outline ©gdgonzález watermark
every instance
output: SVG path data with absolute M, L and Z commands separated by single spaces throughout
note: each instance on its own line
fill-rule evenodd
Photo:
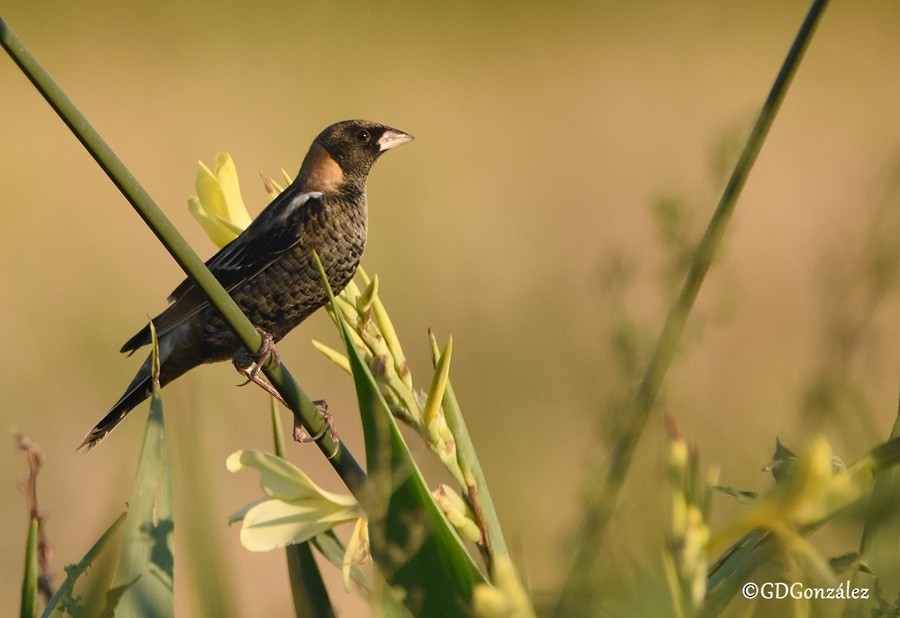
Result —
M 831 587 L 820 587 L 808 586 L 801 582 L 788 583 L 782 582 L 765 582 L 761 583 L 747 582 L 741 587 L 742 595 L 747 599 L 784 599 L 788 598 L 809 600 L 816 599 L 841 600 L 852 599 L 869 599 L 869 588 L 852 587 L 849 580 Z

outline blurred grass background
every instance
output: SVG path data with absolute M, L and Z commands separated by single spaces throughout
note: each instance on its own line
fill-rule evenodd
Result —
M 422 387 L 428 373 L 427 327 L 456 339 L 451 373 L 514 553 L 538 600 L 553 593 L 564 570 L 567 538 L 578 523 L 583 464 L 602 450 L 612 425 L 606 406 L 623 389 L 621 363 L 610 340 L 610 264 L 623 264 L 627 274 L 616 300 L 648 340 L 657 335 L 667 301 L 658 283 L 670 265 L 653 205 L 668 195 L 690 215 L 689 229 L 698 235 L 724 184 L 714 167 L 722 141 L 743 139 L 807 8 L 807 3 L 603 2 L 420 5 L 342 2 L 306 7 L 293 3 L 37 3 L 12 0 L 1 13 L 204 257 L 215 250 L 185 208 L 199 158 L 212 165 L 216 151 L 232 152 L 253 215 L 266 204 L 257 174 L 295 173 L 312 138 L 329 123 L 354 116 L 381 121 L 416 135 L 417 141 L 379 162 L 370 181 L 370 242 L 363 265 L 382 279 L 381 291 Z M 834 3 L 825 16 L 738 206 L 724 254 L 701 293 L 686 352 L 669 375 L 662 404 L 709 463 L 722 466 L 722 483 L 760 490 L 770 481 L 759 471 L 772 452 L 776 434 L 793 446 L 819 430 L 850 460 L 887 435 L 896 410 L 900 369 L 900 308 L 890 250 L 900 233 L 900 121 L 897 117 L 900 4 L 886 2 Z M 39 486 L 58 573 L 80 557 L 125 505 L 145 419 L 141 409 L 91 454 L 75 453 L 75 446 L 122 392 L 141 360 L 119 357 L 120 344 L 160 310 L 183 274 L 9 58 L 0 62 L 0 197 L 4 218 L 0 231 L 0 337 L 5 347 L 0 383 L 0 421 L 41 444 L 48 458 Z M 239 378 L 229 365 L 200 368 L 163 391 L 175 467 L 177 605 L 182 614 L 201 615 L 195 568 L 220 569 L 235 615 L 286 615 L 290 606 L 283 553 L 245 553 L 224 517 L 258 494 L 252 475 L 228 475 L 223 462 L 237 448 L 271 446 L 265 397 L 257 390 L 232 388 Z M 659 580 L 660 543 L 667 521 L 664 432 L 658 413 L 647 429 L 609 537 L 610 576 L 619 597 L 640 596 L 639 582 Z M 310 396 L 328 398 L 342 438 L 362 454 L 349 381 L 308 344 L 312 337 L 336 344 L 334 329 L 322 313 L 293 333 L 278 348 Z M 15 483 L 26 473 L 11 437 L 0 451 L 0 543 L 12 552 L 0 577 L 0 614 L 15 611 L 28 511 Z M 834 373 L 845 377 L 868 414 L 814 405 Z M 292 458 L 331 489 L 340 486 L 315 449 L 296 446 Z M 873 296 L 865 273 L 877 251 L 887 251 L 887 275 Z M 854 538 L 832 530 L 820 540 L 826 551 L 852 551 Z M 739 507 L 722 497 L 715 512 L 725 519 Z

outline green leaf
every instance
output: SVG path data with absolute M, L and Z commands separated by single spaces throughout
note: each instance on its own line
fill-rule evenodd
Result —
M 485 580 L 466 550 L 461 540 L 435 503 L 427 486 L 372 375 L 352 342 L 352 336 L 336 306 L 335 313 L 348 355 L 361 414 L 365 440 L 369 485 L 362 503 L 370 521 L 370 540 L 373 559 L 390 586 L 398 591 L 404 602 L 414 615 L 433 616 L 458 616 L 471 606 L 473 585 Z M 315 255 L 323 281 L 328 284 L 321 264 Z M 334 297 L 328 285 L 328 295 L 334 304 Z
M 289 546 L 286 550 L 290 583 L 296 617 L 312 616 L 327 618 L 335 616 L 335 613 L 314 557 L 309 543 L 302 543 Z
M 900 511 L 896 508 L 900 497 L 900 469 L 888 467 L 896 455 L 896 448 L 890 449 L 900 437 L 900 405 L 891 434 L 891 441 L 875 449 L 877 468 L 872 495 L 867 508 L 859 555 L 861 562 L 852 580 L 852 585 L 878 591 L 878 595 L 883 599 L 900 599 L 900 580 L 896 577 L 897 545 L 900 538 Z M 851 610 L 846 615 L 856 616 L 869 615 L 876 606 L 874 600 L 868 601 L 858 599 L 850 601 Z
M 39 569 L 38 564 L 38 544 L 39 522 L 38 518 L 33 516 L 30 523 L 26 547 L 25 566 L 21 593 L 20 618 L 31 618 L 37 615 L 37 597 Z
M 487 529 L 489 546 L 488 551 L 489 561 L 495 556 L 510 556 L 487 483 L 451 382 L 448 379 L 443 397 L 442 404 L 447 424 L 455 439 L 459 463 L 469 488 L 469 495 L 481 511 L 481 516 Z M 436 341 L 432 335 L 432 346 L 436 358 L 438 353 Z M 476 489 L 473 493 L 471 485 Z
M 64 607 L 71 607 L 77 602 L 73 595 L 74 587 L 79 577 L 83 575 L 100 554 L 114 534 L 125 521 L 127 513 L 123 512 L 100 537 L 77 564 L 66 567 L 67 577 L 48 603 L 41 618 L 48 618 L 55 612 L 61 614 Z
M 138 471 L 131 498 L 125 524 L 125 537 L 118 568 L 107 596 L 107 611 L 114 611 L 117 616 L 135 616 L 146 617 L 174 615 L 174 527 L 170 470 L 163 423 L 163 406 L 159 396 L 158 375 L 156 371 L 150 405 L 150 413 L 142 447 Z M 153 340 L 154 369 L 158 369 L 158 348 L 155 331 L 150 323 Z

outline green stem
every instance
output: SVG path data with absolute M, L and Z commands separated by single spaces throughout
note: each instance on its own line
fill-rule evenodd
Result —
M 676 351 L 691 309 L 723 238 L 740 193 L 745 184 L 794 75 L 828 1 L 815 0 L 801 26 L 764 104 L 703 237 L 697 247 L 685 282 L 667 317 L 665 324 L 641 381 L 624 415 L 630 421 L 615 445 L 609 466 L 595 502 L 586 516 L 576 544 L 576 553 L 559 601 L 558 614 L 572 613 L 584 594 L 590 594 L 584 587 L 597 571 L 597 561 L 602 559 L 601 545 L 641 434 L 654 405 L 660 388 Z
M 49 103 L 147 224 L 180 266 L 202 291 L 250 352 L 255 352 L 261 346 L 261 337 L 249 320 L 143 188 L 53 79 L 4 21 L 0 18 L 0 42 L 23 72 Z M 264 372 L 311 435 L 325 434 L 317 443 L 351 491 L 355 493 L 360 490 L 365 480 L 365 474 L 350 452 L 325 431 L 325 424 L 312 401 L 302 390 L 285 367 L 282 365 Z

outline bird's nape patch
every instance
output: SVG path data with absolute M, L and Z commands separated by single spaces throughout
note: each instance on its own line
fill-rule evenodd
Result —
M 306 191 L 316 191 L 324 193 L 334 192 L 344 182 L 344 173 L 341 167 L 325 148 L 317 143 L 313 143 L 303 162 L 298 179 L 299 186 L 303 186 Z

